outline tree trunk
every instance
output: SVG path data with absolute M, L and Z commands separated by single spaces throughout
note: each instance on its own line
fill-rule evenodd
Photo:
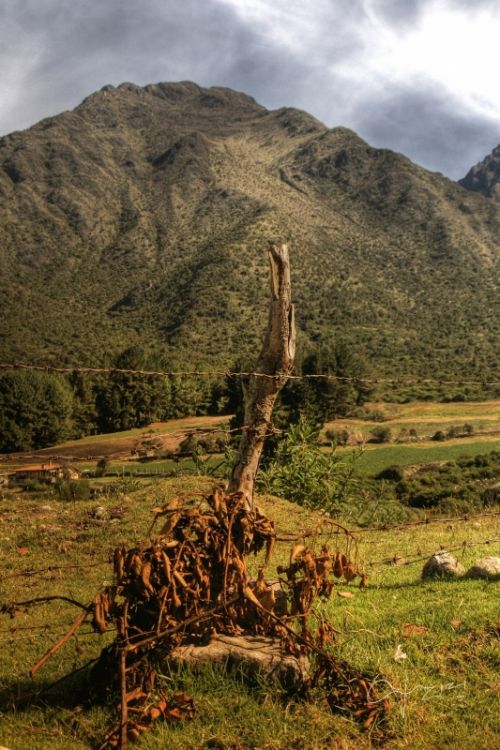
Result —
M 245 496 L 248 509 L 253 510 L 253 492 L 255 478 L 265 439 L 271 429 L 271 415 L 278 393 L 285 384 L 293 368 L 295 349 L 295 332 L 294 307 L 291 301 L 291 287 L 289 258 L 287 245 L 272 245 L 269 250 L 271 277 L 271 297 L 268 324 L 262 349 L 255 370 L 261 375 L 251 375 L 247 383 L 243 381 L 244 403 L 244 425 L 238 453 L 228 486 L 228 491 L 233 492 L 241 491 Z

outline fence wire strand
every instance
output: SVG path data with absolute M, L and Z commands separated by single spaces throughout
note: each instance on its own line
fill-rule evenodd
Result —
M 64 367 L 51 365 L 0 362 L 0 369 L 7 370 L 33 370 L 52 373 L 70 374 L 74 373 L 89 374 L 117 374 L 175 378 L 189 377 L 210 378 L 246 378 L 250 377 L 270 379 L 282 378 L 285 373 L 279 372 L 272 374 L 254 371 L 210 370 L 183 370 L 177 371 L 136 369 L 107 367 L 71 366 Z M 320 374 L 287 374 L 287 379 L 296 381 L 309 380 L 327 380 L 357 383 L 415 385 L 479 385 L 485 387 L 500 385 L 500 380 L 490 380 L 478 379 L 474 380 L 437 378 L 414 378 L 396 377 L 392 378 L 355 376 L 344 376 L 333 373 L 324 373 Z

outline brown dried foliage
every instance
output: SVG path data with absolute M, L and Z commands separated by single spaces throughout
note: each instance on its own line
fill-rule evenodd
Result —
M 96 681 L 106 681 L 109 688 L 119 688 L 121 695 L 121 718 L 105 739 L 101 750 L 116 748 L 125 749 L 128 741 L 136 738 L 159 719 L 170 720 L 193 717 L 193 700 L 187 696 L 168 698 L 155 689 L 156 676 L 152 656 L 168 657 L 174 648 L 183 644 L 205 644 L 218 633 L 234 635 L 246 633 L 279 638 L 286 652 L 313 657 L 314 669 L 302 693 L 321 690 L 325 701 L 334 710 L 349 711 L 359 718 L 366 728 L 380 727 L 388 705 L 376 698 L 372 681 L 346 664 L 336 660 L 328 649 L 337 632 L 326 619 L 319 619 L 319 627 L 309 625 L 315 616 L 313 606 L 317 597 L 330 597 L 337 577 L 349 581 L 360 575 L 362 587 L 366 579 L 356 562 L 355 543 L 348 531 L 329 521 L 308 538 L 308 544 L 295 545 L 291 553 L 288 565 L 277 568 L 284 596 L 276 597 L 276 586 L 267 582 L 263 571 L 269 563 L 276 540 L 274 524 L 257 509 L 247 511 L 242 493 L 228 493 L 216 488 L 211 495 L 196 502 L 176 498 L 155 511 L 155 522 L 162 518 L 163 526 L 152 542 L 129 549 L 116 549 L 114 556 L 115 583 L 96 595 L 91 605 L 94 629 L 101 634 L 113 623 L 118 631 L 113 645 L 104 649 L 94 672 Z M 247 556 L 261 552 L 265 558 L 256 579 L 252 581 L 247 566 Z M 325 528 L 336 546 L 331 552 L 324 542 Z M 344 549 L 339 549 L 339 537 L 344 539 Z M 324 541 L 315 551 L 320 536 Z

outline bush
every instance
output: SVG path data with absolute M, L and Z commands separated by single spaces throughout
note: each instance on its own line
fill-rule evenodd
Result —
M 434 441 L 445 441 L 447 438 L 446 434 L 441 430 L 437 430 L 434 434 L 431 439 Z
M 325 433 L 325 437 L 328 442 L 332 442 L 339 446 L 346 446 L 348 443 L 350 435 L 349 431 L 347 429 L 337 430 L 328 429 Z
M 371 437 L 369 442 L 374 443 L 387 443 L 391 442 L 392 437 L 392 433 L 390 428 L 386 427 L 374 427 L 370 432 Z
M 318 431 L 301 419 L 296 425 L 292 425 L 285 438 L 279 443 L 274 457 L 256 479 L 259 489 L 311 508 L 337 513 L 346 496 L 347 491 L 353 484 L 353 472 L 352 459 L 349 463 L 341 462 L 336 455 L 334 448 L 327 452 L 322 451 L 318 443 Z
M 37 479 L 25 479 L 20 485 L 24 491 L 31 492 L 42 492 L 47 491 L 49 486 L 47 482 Z
M 224 453 L 227 441 L 224 435 L 215 433 L 208 435 L 198 436 L 194 434 L 189 435 L 180 443 L 178 451 L 178 455 L 184 457 L 188 456 L 208 454 L 213 453 Z
M 399 482 L 405 478 L 404 469 L 400 466 L 396 465 L 392 465 L 379 472 L 375 477 L 375 479 L 380 480 L 387 480 L 392 481 Z
M 57 494 L 61 500 L 69 501 L 74 500 L 87 500 L 91 498 L 90 482 L 86 479 L 72 480 L 59 479 L 55 486 Z
M 104 477 L 109 469 L 109 458 L 103 457 L 97 461 L 95 475 L 98 477 Z

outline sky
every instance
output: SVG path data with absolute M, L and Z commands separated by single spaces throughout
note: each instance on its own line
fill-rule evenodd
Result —
M 203 86 L 226 86 L 248 93 L 269 109 L 290 105 L 308 111 L 330 127 L 341 125 L 351 128 L 372 145 L 400 151 L 427 168 L 457 180 L 500 143 L 500 0 L 274 0 L 0 0 L 0 135 L 32 125 L 39 120 L 76 106 L 83 98 L 105 85 L 131 81 L 140 85 L 162 81 L 191 80 Z

